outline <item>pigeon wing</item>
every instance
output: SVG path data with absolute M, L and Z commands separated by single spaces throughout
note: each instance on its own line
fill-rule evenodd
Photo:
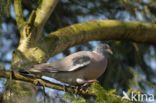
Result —
M 72 59 L 72 64 L 68 70 L 69 71 L 73 71 L 81 69 L 87 66 L 91 63 L 91 58 L 88 56 L 79 56 L 81 57 L 76 57 Z
M 91 59 L 88 55 L 84 55 L 84 53 L 82 52 L 74 54 L 73 54 L 69 56 L 65 57 L 65 58 L 55 62 L 51 63 L 45 63 L 34 65 L 32 68 L 26 69 L 30 72 L 68 72 L 78 70 L 83 68 L 87 66 L 91 63 Z

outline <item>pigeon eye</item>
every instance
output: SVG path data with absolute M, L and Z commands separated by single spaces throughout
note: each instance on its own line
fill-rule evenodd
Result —
M 106 49 L 109 47 L 106 45 L 102 46 Z

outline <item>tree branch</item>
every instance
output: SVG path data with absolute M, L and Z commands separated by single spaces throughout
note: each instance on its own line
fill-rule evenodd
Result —
M 22 7 L 21 0 L 14 0 L 14 6 L 15 10 L 16 20 L 19 30 L 21 31 L 21 27 L 23 26 L 25 22 L 23 16 Z
M 53 11 L 55 7 L 58 2 L 58 0 L 42 0 L 42 2 L 40 6 L 40 7 L 37 8 L 35 22 L 35 26 L 37 27 L 37 31 L 39 31 L 35 34 L 40 35 L 41 34 L 44 26 L 49 17 Z
M 63 85 L 56 83 L 54 83 L 44 79 L 32 77 L 23 75 L 20 73 L 16 71 L 17 72 L 13 71 L 10 71 L 0 70 L 0 78 L 5 78 L 10 79 L 10 77 L 14 80 L 19 80 L 24 82 L 28 82 L 33 84 L 37 86 L 42 86 L 47 87 L 58 90 L 64 91 L 72 94 L 76 94 L 84 98 L 85 99 L 94 98 L 98 98 L 98 96 L 107 96 L 107 97 L 112 99 L 112 101 L 117 101 L 115 100 L 122 101 L 121 97 L 116 95 L 117 94 L 110 93 L 112 92 L 108 93 L 110 92 L 104 90 L 98 83 L 93 83 L 89 88 L 85 88 L 89 91 L 88 92 L 84 92 L 86 91 L 76 89 L 74 86 L 69 86 Z M 126 103 L 130 103 L 128 100 L 127 102 L 123 102 Z M 102 93 L 102 94 L 100 93 L 101 91 Z M 109 102 L 109 99 L 108 100 Z
M 10 71 L 0 70 L 0 77 L 6 78 L 9 79 L 11 78 L 15 80 L 18 80 L 31 83 L 37 86 L 43 86 L 58 90 L 65 91 L 71 93 L 80 94 L 78 95 L 85 96 L 94 96 L 93 94 L 85 93 L 81 91 L 77 91 L 76 92 L 75 87 L 63 85 L 56 83 L 51 82 L 47 80 L 40 78 L 31 77 L 22 75 L 21 73 L 13 71 Z
M 84 23 L 75 24 L 61 29 L 55 32 L 50 33 L 48 37 L 46 37 L 44 42 L 42 45 L 45 50 L 47 50 L 47 53 L 49 53 L 49 55 L 53 55 L 62 51 L 74 45 L 79 44 L 92 40 L 128 40 L 136 42 L 149 43 L 156 43 L 156 24 L 145 23 L 139 22 L 127 22 L 112 20 L 97 20 L 93 21 L 89 21 Z

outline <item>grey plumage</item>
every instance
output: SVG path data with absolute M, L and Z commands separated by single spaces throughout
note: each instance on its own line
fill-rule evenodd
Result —
M 96 79 L 103 74 L 106 68 L 107 64 L 107 59 L 108 53 L 112 53 L 110 49 L 109 45 L 105 44 L 101 44 L 103 45 L 99 45 L 94 51 L 82 51 L 74 53 L 62 59 L 52 63 L 45 63 L 34 65 L 33 67 L 25 69 L 27 71 L 30 73 L 35 74 L 40 74 L 44 76 L 52 77 L 60 81 L 71 84 L 83 84 L 89 81 L 90 80 L 94 80 Z

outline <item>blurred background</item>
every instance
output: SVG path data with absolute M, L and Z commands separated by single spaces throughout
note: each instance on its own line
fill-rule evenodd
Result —
M 74 52 L 84 50 L 90 50 L 100 43 L 108 43 L 111 47 L 115 55 L 109 57 L 109 65 L 105 73 L 99 79 L 101 85 L 107 90 L 116 89 L 117 93 L 121 95 L 123 90 L 125 91 L 134 90 L 138 90 L 144 93 L 148 93 L 156 95 L 156 44 L 150 44 L 142 43 L 142 44 L 129 41 L 116 41 L 110 40 L 112 41 L 91 41 L 87 43 L 79 45 L 74 46 L 51 58 L 50 58 L 48 62 L 52 62 L 57 60 Z M 110 19 L 126 21 L 139 21 L 151 23 L 156 23 L 156 0 L 60 0 L 54 11 L 48 21 L 45 27 L 44 31 L 45 35 L 51 32 L 72 24 L 91 20 L 104 19 Z M 12 53 L 14 49 L 18 46 L 19 38 L 19 32 L 15 20 L 15 15 L 14 11 L 13 2 L 8 0 L 1 0 L 0 3 L 0 67 L 4 67 L 8 70 L 10 69 L 10 65 L 12 58 Z M 27 20 L 32 10 L 36 8 L 39 4 L 41 0 L 22 0 L 23 10 L 23 17 Z M 62 100 L 58 97 L 64 92 L 59 92 L 52 89 L 46 88 L 47 98 L 55 98 L 55 100 L 60 101 Z M 1 78 L 0 83 L 0 92 L 2 95 L 5 90 L 5 85 L 6 80 Z M 37 98 L 40 99 L 43 95 L 38 88 L 38 94 Z

